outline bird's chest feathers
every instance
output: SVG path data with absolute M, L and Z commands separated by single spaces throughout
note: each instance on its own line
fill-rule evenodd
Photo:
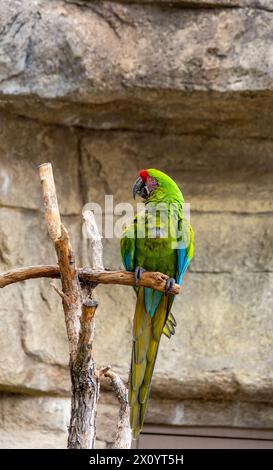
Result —
M 172 244 L 172 240 L 158 236 L 157 237 L 149 238 L 138 239 L 136 245 L 136 251 L 141 257 L 146 258 L 152 257 L 154 258 L 158 258 L 162 259 L 163 257 L 170 256 L 174 253 L 173 245 Z

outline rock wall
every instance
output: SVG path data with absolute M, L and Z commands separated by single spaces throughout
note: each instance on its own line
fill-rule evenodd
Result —
M 53 163 L 62 217 L 69 230 L 81 265 L 89 265 L 88 246 L 81 233 L 81 210 L 84 203 L 94 201 L 104 205 L 104 194 L 114 194 L 114 203 L 131 201 L 131 186 L 140 168 L 158 167 L 176 179 L 191 207 L 191 218 L 196 238 L 196 254 L 174 309 L 178 323 L 176 334 L 170 341 L 163 338 L 156 367 L 147 422 L 174 425 L 211 425 L 266 428 L 273 427 L 272 377 L 273 307 L 273 202 L 272 175 L 273 171 L 272 112 L 273 83 L 272 46 L 272 2 L 264 0 L 198 0 L 109 2 L 105 1 L 9 0 L 1 3 L 0 26 L 0 272 L 16 266 L 55 262 L 55 255 L 45 230 L 37 165 L 45 160 Z M 0 447 L 64 447 L 69 413 L 69 378 L 67 364 L 67 345 L 61 305 L 48 280 L 33 280 L 1 290 L 0 325 Z M 110 363 L 124 378 L 128 375 L 134 296 L 128 287 L 97 288 L 100 305 L 97 318 L 95 353 L 98 366 Z M 109 446 L 112 438 L 110 430 L 116 419 L 116 405 L 107 389 L 102 392 L 99 410 L 98 446 Z M 118 239 L 109 239 L 104 242 L 105 266 L 119 268 Z

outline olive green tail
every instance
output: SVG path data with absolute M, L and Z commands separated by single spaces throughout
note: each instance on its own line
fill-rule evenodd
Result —
M 158 351 L 161 335 L 167 319 L 170 302 L 169 296 L 163 295 L 153 317 L 146 311 L 144 297 L 144 287 L 139 287 L 134 319 L 133 332 L 133 341 L 129 387 L 129 403 L 131 408 L 130 415 L 130 423 L 132 431 L 132 438 L 136 440 L 143 426 L 151 384 L 152 376 Z

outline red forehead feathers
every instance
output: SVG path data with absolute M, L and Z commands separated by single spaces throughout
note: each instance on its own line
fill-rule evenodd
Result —
M 149 175 L 148 174 L 147 170 L 141 170 L 139 173 L 139 175 L 144 182 L 146 182 Z

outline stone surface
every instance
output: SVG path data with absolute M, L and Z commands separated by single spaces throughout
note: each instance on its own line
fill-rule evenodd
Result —
M 12 119 L 3 114 L 0 118 L 1 163 L 0 174 L 0 206 L 15 207 L 36 210 L 42 210 L 42 201 L 39 177 L 37 175 L 37 168 L 39 164 L 50 161 L 53 165 L 61 212 L 65 214 L 78 214 L 81 209 L 81 200 L 79 187 L 77 149 L 77 139 L 73 131 L 47 126 L 41 126 L 37 123 L 20 118 Z
M 16 392 L 37 393 L 42 394 L 46 393 L 63 395 L 69 393 L 69 376 L 67 368 L 67 345 L 65 339 L 64 325 L 60 320 L 62 313 L 60 305 L 55 310 L 50 310 L 48 305 L 54 304 L 53 293 L 44 290 L 45 299 L 48 299 L 46 305 L 41 296 L 43 292 L 33 281 L 28 281 L 28 285 L 10 286 L 1 291 L 1 305 L 0 320 L 1 324 L 0 337 L 1 352 L 0 369 L 0 389 Z M 32 297 L 32 302 L 26 302 L 25 297 Z
M 184 290 L 173 309 L 178 321 L 179 336 L 175 336 L 170 343 L 163 341 L 156 368 L 156 377 L 164 370 L 165 377 L 161 374 L 161 380 L 169 384 L 169 389 L 174 396 L 188 397 L 209 396 L 216 398 L 227 397 L 240 397 L 262 401 L 271 399 L 272 376 L 271 372 L 272 364 L 269 351 L 272 344 L 272 329 L 268 320 L 272 306 L 272 274 L 243 274 L 230 276 L 226 274 L 209 274 L 205 275 L 192 273 L 186 276 L 184 284 Z M 166 387 L 162 386 L 161 393 L 167 394 Z M 168 379 L 177 384 L 172 387 Z M 157 383 L 161 387 L 155 378 L 155 387 Z
M 193 398 L 212 399 L 233 399 L 237 398 L 254 401 L 271 401 L 272 377 L 272 362 L 270 353 L 273 333 L 269 319 L 273 301 L 271 293 L 273 280 L 272 274 L 246 274 L 234 276 L 226 274 L 204 274 L 190 273 L 185 278 L 183 294 L 176 301 L 173 311 L 178 323 L 175 336 L 169 341 L 163 337 L 158 356 L 152 390 L 152 395 L 157 396 L 185 399 Z M 123 302 L 117 303 L 118 293 L 114 293 L 116 288 L 110 293 L 100 295 L 100 313 L 97 318 L 96 357 L 99 366 L 110 362 L 126 379 L 130 360 L 130 326 L 134 312 L 132 303 L 128 295 L 123 295 Z M 106 337 L 106 330 L 111 332 L 111 337 L 103 343 L 99 342 L 99 338 Z
M 165 424 L 173 426 L 224 426 L 237 427 L 272 428 L 273 418 L 273 409 L 272 404 L 242 402 L 214 401 L 185 400 L 181 401 L 163 400 L 154 400 L 152 399 L 149 404 L 149 408 L 147 414 L 146 424 Z
M 0 429 L 0 448 L 29 448 L 34 449 L 49 448 L 65 448 L 67 439 L 67 426 L 69 422 L 70 405 L 69 400 L 49 397 L 41 398 L 26 397 L 7 395 L 2 395 L 0 399 L 1 418 Z
M 265 213 L 253 215 L 254 214 L 215 214 L 197 213 L 193 212 L 191 216 L 191 221 L 195 229 L 196 253 L 190 269 L 195 272 L 214 273 L 227 272 L 232 273 L 267 272 L 265 271 L 273 272 L 273 222 L 272 217 Z
M 119 3 L 134 3 L 139 4 L 143 3 L 145 4 L 160 5 L 175 6 L 186 7 L 190 8 L 197 7 L 201 9 L 210 7 L 212 8 L 241 7 L 239 8 L 247 7 L 251 7 L 263 9 L 267 11 L 271 11 L 272 5 L 271 0 L 170 0 L 113 0 Z M 75 2 L 75 0 L 64 0 L 69 3 L 86 3 L 91 0 L 78 0 L 78 2 Z
M 190 158 L 190 149 L 194 138 L 187 140 L 180 136 L 154 136 L 131 133 L 91 133 L 81 138 L 81 162 L 79 179 L 82 185 L 82 192 L 78 194 L 78 200 L 103 202 L 101 198 L 105 193 L 114 194 L 116 202 L 131 201 L 130 187 L 139 170 L 146 162 L 151 167 L 162 161 L 161 167 L 181 182 L 185 195 L 193 188 L 192 219 L 196 236 L 196 255 L 185 281 L 185 290 L 174 309 L 184 328 L 170 341 L 163 341 L 158 361 L 155 389 L 160 393 L 169 379 L 173 384 L 170 395 L 188 399 L 191 394 L 205 396 L 235 395 L 241 389 L 242 396 L 251 398 L 268 396 L 271 380 L 266 378 L 271 365 L 268 361 L 271 334 L 267 324 L 271 309 L 272 233 L 271 219 L 264 210 L 264 201 L 269 194 L 263 185 L 264 175 L 271 180 L 272 160 L 270 156 L 270 143 L 262 143 L 252 148 L 245 141 L 240 148 L 246 147 L 245 153 L 236 158 L 236 144 L 218 146 L 218 139 L 202 147 L 206 140 L 195 141 L 192 149 L 196 159 Z M 2 360 L 3 388 L 16 386 L 40 391 L 55 390 L 51 379 L 42 380 L 41 371 L 50 365 L 53 377 L 61 373 L 62 381 L 56 385 L 56 392 L 69 393 L 67 371 L 67 346 L 61 305 L 55 293 L 48 290 L 49 281 L 30 281 L 21 286 L 10 286 L 3 291 L 6 311 L 10 305 L 10 295 L 15 295 L 13 302 L 14 315 L 8 319 L 10 331 L 16 326 L 14 334 L 18 338 L 18 317 L 21 323 L 21 340 L 17 339 L 18 349 L 8 359 L 15 365 L 14 376 L 9 377 L 9 362 Z M 129 368 L 134 295 L 131 289 L 114 286 L 107 290 L 101 285 L 97 292 L 100 303 L 100 314 L 97 319 L 96 356 L 99 365 L 110 363 L 126 377 Z M 55 256 L 47 235 L 41 211 L 1 207 L 1 268 L 45 262 L 55 262 Z M 113 268 L 121 266 L 118 240 L 105 241 L 105 266 Z M 68 216 L 64 219 L 71 232 L 76 252 L 80 254 L 83 246 L 80 237 L 80 218 Z M 215 174 L 219 176 L 218 186 L 221 192 L 221 178 L 229 181 L 229 192 L 217 199 L 214 193 L 209 170 L 214 165 Z M 248 179 L 248 168 L 265 197 L 253 201 L 253 189 Z M 202 195 L 193 194 L 205 177 L 208 182 L 207 199 L 199 205 Z M 254 364 L 249 379 L 245 365 L 245 348 L 253 350 L 252 360 Z M 173 376 L 170 370 L 175 370 L 181 362 L 183 366 L 180 378 Z M 18 140 L 29 131 L 26 122 L 24 128 L 18 127 Z M 239 192 L 233 180 L 238 173 L 241 180 Z M 8 351 L 9 343 L 3 330 L 4 351 Z M 84 256 L 82 264 L 89 264 L 89 260 Z M 247 163 L 245 155 L 251 150 Z M 10 189 L 16 193 L 14 182 Z M 32 240 L 39 240 L 40 244 L 34 244 Z M 254 389 L 248 386 L 255 382 Z M 108 338 L 109 330 L 114 333 Z M 202 149 L 202 156 L 196 151 Z M 122 297 L 124 302 L 116 303 Z M 26 172 L 26 182 L 30 178 Z M 21 361 L 16 362 L 19 354 Z
M 66 448 L 67 426 L 69 422 L 70 404 L 68 399 L 47 397 L 43 398 L 31 397 L 25 397 L 3 394 L 0 399 L 1 420 L 0 425 L 0 448 Z M 209 424 L 213 426 L 221 426 L 242 427 L 260 428 L 265 429 L 272 428 L 273 418 L 273 410 L 272 405 L 263 403 L 259 404 L 242 402 L 226 402 L 190 400 L 177 401 L 162 399 L 150 399 L 146 422 L 148 424 L 179 426 L 205 426 Z M 117 403 L 111 393 L 102 393 L 98 407 L 97 434 L 96 448 L 110 448 L 113 441 L 113 434 L 117 421 Z
M 146 421 L 146 425 L 152 424 L 157 425 L 173 426 L 174 435 L 176 431 L 175 426 L 210 426 L 242 428 L 272 429 L 273 417 L 273 408 L 272 403 L 252 403 L 241 401 L 223 401 L 185 400 L 169 400 L 165 398 L 156 399 L 150 398 Z M 115 429 L 117 421 L 117 409 L 116 401 L 112 393 L 102 393 L 98 407 L 98 425 L 97 429 L 98 443 L 99 445 L 102 441 L 106 447 L 110 448 L 113 438 L 111 430 Z
M 268 213 L 254 214 L 248 214 L 212 213 L 192 211 L 190 218 L 191 222 L 194 228 L 196 248 L 194 257 L 189 269 L 192 272 L 202 273 L 205 275 L 211 273 L 215 274 L 220 273 L 260 273 L 273 271 L 272 227 L 272 219 Z M 104 239 L 104 249 L 105 265 L 110 269 L 122 268 L 122 261 L 119 252 L 120 239 L 116 235 L 113 239 Z M 117 216 L 114 221 L 117 225 L 120 219 Z M 85 264 L 89 264 L 86 258 Z
M 178 320 L 177 334 L 170 342 L 163 338 L 157 364 L 153 389 L 155 395 L 186 398 L 195 397 L 222 399 L 236 396 L 250 400 L 271 400 L 270 391 L 272 384 L 270 353 L 273 332 L 269 328 L 272 304 L 272 246 L 271 205 L 269 183 L 272 176 L 271 142 L 259 141 L 254 146 L 252 141 L 230 140 L 192 136 L 168 136 L 134 133 L 110 132 L 106 135 L 101 132 L 91 132 L 81 143 L 83 186 L 85 190 L 84 201 L 97 201 L 104 205 L 104 194 L 114 194 L 114 203 L 131 202 L 130 188 L 135 178 L 137 169 L 158 166 L 173 176 L 182 187 L 187 201 L 187 193 L 192 207 L 191 220 L 195 230 L 196 250 L 189 274 L 185 278 L 183 293 L 177 300 L 173 310 Z M 99 363 L 114 356 L 120 372 L 126 377 L 129 361 L 124 362 L 124 357 L 130 358 L 130 345 L 124 341 L 128 334 L 133 313 L 133 294 L 124 295 L 122 304 L 116 304 L 114 299 L 122 295 L 122 288 L 116 287 L 106 294 L 102 287 L 100 311 L 97 321 L 98 338 L 104 335 L 103 331 L 110 323 L 112 332 L 118 322 L 117 334 L 111 337 L 111 342 L 97 347 L 97 356 Z M 113 269 L 120 265 L 119 239 L 108 239 L 105 243 L 105 265 Z M 266 178 L 269 186 L 264 184 Z
M 71 97 L 80 101 L 103 102 L 109 94 L 124 97 L 124 87 L 135 88 L 150 88 L 166 90 L 212 89 L 223 91 L 246 91 L 271 88 L 272 82 L 269 48 L 272 40 L 271 15 L 266 10 L 220 9 L 204 11 L 154 8 L 149 5 L 124 5 L 108 2 L 97 2 L 73 3 L 56 0 L 50 4 L 44 0 L 36 0 L 33 5 L 25 1 L 7 1 L 3 7 L 2 20 L 6 26 L 2 33 L 1 46 L 6 55 L 2 54 L 1 92 L 6 95 L 24 94 L 37 95 L 42 98 Z M 9 56 L 9 46 L 16 35 L 15 46 Z M 244 56 L 239 55 L 242 47 L 246 48 Z M 258 47 L 260 54 L 252 54 Z M 154 49 L 154 43 L 159 44 L 158 50 Z M 196 43 L 196 31 L 200 32 Z M 57 54 L 62 49 L 63 55 Z
M 60 204 L 63 213 L 70 214 L 62 218 L 70 232 L 72 242 L 81 262 L 81 224 L 79 215 L 81 208 L 81 193 L 79 187 L 77 148 L 77 139 L 72 131 L 43 126 L 21 119 L 11 120 L 6 116 L 1 119 L 0 143 L 1 149 L 0 189 L 0 270 L 4 271 L 15 267 L 47 263 L 56 263 L 55 252 L 49 239 L 44 221 L 40 184 L 37 172 L 37 164 L 46 161 L 52 161 Z M 62 309 L 60 300 L 49 284 L 49 280 L 34 280 L 26 283 L 10 286 L 1 291 L 1 321 L 0 338 L 1 350 L 0 373 L 0 387 L 5 390 L 63 394 L 68 394 L 70 389 L 67 366 L 68 360 L 68 348 Z
M 62 393 L 69 393 L 69 383 L 67 367 L 68 359 L 68 348 L 62 309 L 60 299 L 50 286 L 50 280 L 32 280 L 25 283 L 6 287 L 1 293 L 1 322 L 6 323 L 9 333 L 5 328 L 1 329 L 0 339 L 2 355 L 0 374 L 0 381 L 3 387 L 12 386 Z M 56 262 L 55 254 L 47 233 L 42 212 L 38 211 L 24 211 L 1 207 L 0 212 L 1 223 L 0 236 L 3 241 L 2 245 L 0 266 L 2 271 L 18 266 L 39 264 Z M 64 218 L 64 223 L 69 228 L 75 249 L 80 253 L 80 237 L 81 229 L 78 219 L 71 217 Z M 49 365 L 47 374 L 45 364 Z M 12 342 L 10 336 L 15 338 Z
M 132 204 L 131 188 L 138 172 L 142 168 L 159 168 L 177 180 L 182 189 L 186 202 L 190 203 L 191 211 L 207 211 L 214 212 L 225 211 L 242 213 L 265 212 L 273 210 L 272 184 L 273 152 L 272 140 L 266 139 L 257 139 L 217 138 L 192 134 L 183 136 L 132 132 L 128 133 L 122 132 L 92 132 L 81 140 L 82 168 L 82 179 L 85 192 L 85 202 L 90 201 L 98 202 L 104 208 L 104 194 L 114 194 L 114 204 L 123 202 Z
M 270 7 L 270 2 L 252 0 L 232 3 L 240 8 L 231 8 L 232 2 L 209 1 L 199 3 L 204 6 L 219 6 L 224 8 L 181 8 L 167 5 L 163 8 L 158 4 L 142 5 L 113 2 L 77 2 L 36 0 L 30 4 L 27 0 L 9 1 L 3 5 L 1 13 L 2 32 L 0 40 L 0 82 L 1 106 L 6 110 L 48 122 L 85 127 L 107 129 L 111 128 L 168 129 L 184 132 L 194 129 L 201 133 L 217 135 L 233 131 L 235 121 L 245 135 L 260 133 L 267 136 L 271 135 L 272 110 L 270 105 L 273 89 L 271 51 L 273 34 Z M 180 2 L 182 6 L 199 6 L 197 2 Z M 241 8 L 249 6 L 257 8 Z

